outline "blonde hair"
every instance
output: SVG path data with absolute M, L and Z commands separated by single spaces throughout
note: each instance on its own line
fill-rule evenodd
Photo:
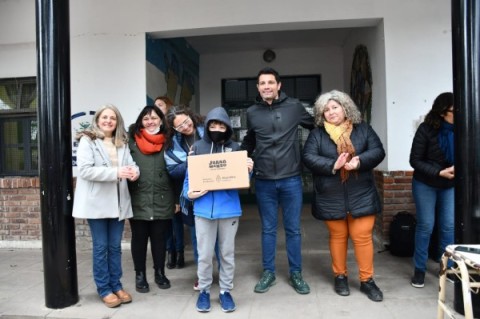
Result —
M 113 133 L 113 138 L 112 143 L 117 147 L 121 147 L 128 142 L 128 136 L 124 126 L 124 122 L 122 117 L 118 109 L 113 104 L 107 104 L 100 107 L 96 112 L 93 118 L 91 125 L 91 130 L 97 138 L 104 139 L 105 137 L 104 133 L 98 126 L 97 122 L 101 114 L 107 109 L 111 110 L 115 113 L 117 122 L 116 127 Z
M 351 120 L 352 124 L 357 124 L 362 122 L 362 118 L 361 113 L 349 95 L 343 92 L 337 90 L 333 90 L 319 96 L 315 102 L 314 107 L 314 112 L 315 124 L 318 126 L 324 126 L 324 113 L 326 106 L 331 99 L 339 104 L 340 104 L 344 111 L 346 119 Z

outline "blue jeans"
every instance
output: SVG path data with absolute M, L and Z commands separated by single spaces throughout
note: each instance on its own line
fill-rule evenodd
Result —
M 172 227 L 170 232 L 167 237 L 167 251 L 171 252 L 178 251 L 184 251 L 184 226 L 182 218 L 181 212 L 177 212 L 174 216 L 172 220 Z
M 113 292 L 123 289 L 120 280 L 122 276 L 121 251 L 121 241 L 124 228 L 124 220 L 120 221 L 117 219 L 88 219 L 92 238 L 93 254 L 93 275 L 96 285 L 98 293 L 102 298 Z
M 282 209 L 283 223 L 286 239 L 286 247 L 290 273 L 296 271 L 301 271 L 301 237 L 300 220 L 302 208 L 303 195 L 301 175 L 287 178 L 275 180 L 269 180 L 255 179 L 255 189 L 258 207 L 262 225 L 262 243 L 263 269 L 268 271 L 275 272 L 275 260 L 276 250 L 277 228 L 279 215 L 278 210 L 280 206 Z
M 438 249 L 443 253 L 446 246 L 454 243 L 454 187 L 446 189 L 431 187 L 413 178 L 412 185 L 412 191 L 416 207 L 416 215 L 417 221 L 415 235 L 415 249 L 413 258 L 415 269 L 425 272 L 428 258 L 428 252 L 430 239 L 435 222 L 435 218 L 438 217 L 437 224 L 439 235 L 439 245 Z

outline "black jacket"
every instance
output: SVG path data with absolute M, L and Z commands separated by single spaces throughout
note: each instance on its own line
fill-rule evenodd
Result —
M 454 186 L 454 179 L 450 180 L 439 176 L 440 171 L 450 166 L 447 162 L 444 154 L 439 145 L 438 140 L 439 131 L 435 129 L 426 123 L 422 123 L 417 130 L 413 140 L 410 155 L 410 164 L 414 169 L 414 173 L 413 178 L 423 183 L 432 187 L 445 188 L 449 188 Z
M 347 213 L 351 213 L 352 218 L 381 213 L 381 205 L 375 184 L 373 169 L 385 158 L 385 152 L 382 143 L 370 125 L 363 123 L 354 125 L 350 138 L 355 149 L 356 154 L 360 159 L 360 166 L 358 170 L 351 172 L 346 182 L 342 183 L 340 173 L 332 174 L 333 167 L 338 157 L 336 145 L 330 138 L 324 127 L 320 127 L 312 130 L 305 144 L 303 153 L 305 165 L 312 171 L 314 182 L 314 197 L 312 212 L 316 218 L 324 220 L 337 220 L 346 218 Z
M 314 122 L 313 117 L 309 114 L 301 103 L 297 99 L 289 98 L 282 92 L 280 92 L 279 98 L 270 105 L 263 101 L 260 96 L 256 98 L 256 103 L 248 108 L 247 113 L 247 122 L 248 130 L 242 144 L 242 148 L 248 151 L 249 156 L 254 158 L 255 164 L 255 178 L 274 180 L 285 178 L 301 174 L 301 164 L 300 143 L 298 135 L 298 125 L 311 130 L 314 126 Z

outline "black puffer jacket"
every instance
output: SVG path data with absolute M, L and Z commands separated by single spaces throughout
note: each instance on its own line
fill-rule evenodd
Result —
M 300 144 L 297 131 L 298 125 L 311 130 L 314 126 L 313 117 L 309 114 L 301 103 L 296 99 L 288 97 L 285 93 L 281 92 L 279 98 L 269 105 L 258 96 L 255 104 L 248 108 L 247 113 L 248 132 L 242 144 L 242 148 L 248 151 L 249 156 L 254 158 L 255 164 L 255 177 L 262 179 L 281 179 L 301 174 L 301 163 Z
M 438 137 L 439 131 L 426 123 L 422 123 L 417 130 L 413 140 L 410 155 L 410 164 L 414 169 L 414 173 L 413 177 L 417 180 L 432 187 L 445 188 L 449 188 L 454 186 L 454 179 L 450 180 L 439 176 L 440 171 L 450 166 L 450 165 L 446 160 L 445 156 L 438 143 Z
M 334 220 L 345 219 L 348 212 L 355 218 L 381 212 L 381 206 L 375 183 L 373 169 L 385 158 L 385 152 L 382 143 L 370 125 L 363 123 L 354 125 L 350 138 L 357 154 L 360 159 L 359 171 L 351 172 L 347 182 L 342 183 L 340 173 L 332 174 L 333 167 L 338 157 L 336 145 L 330 138 L 324 127 L 320 127 L 312 130 L 305 144 L 303 153 L 305 165 L 312 171 L 314 182 L 314 198 L 312 212 L 315 217 L 322 220 Z

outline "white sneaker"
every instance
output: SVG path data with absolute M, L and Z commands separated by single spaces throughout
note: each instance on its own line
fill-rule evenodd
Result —
M 198 291 L 200 291 L 200 289 L 198 285 L 198 279 L 194 282 L 193 289 L 193 290 Z

